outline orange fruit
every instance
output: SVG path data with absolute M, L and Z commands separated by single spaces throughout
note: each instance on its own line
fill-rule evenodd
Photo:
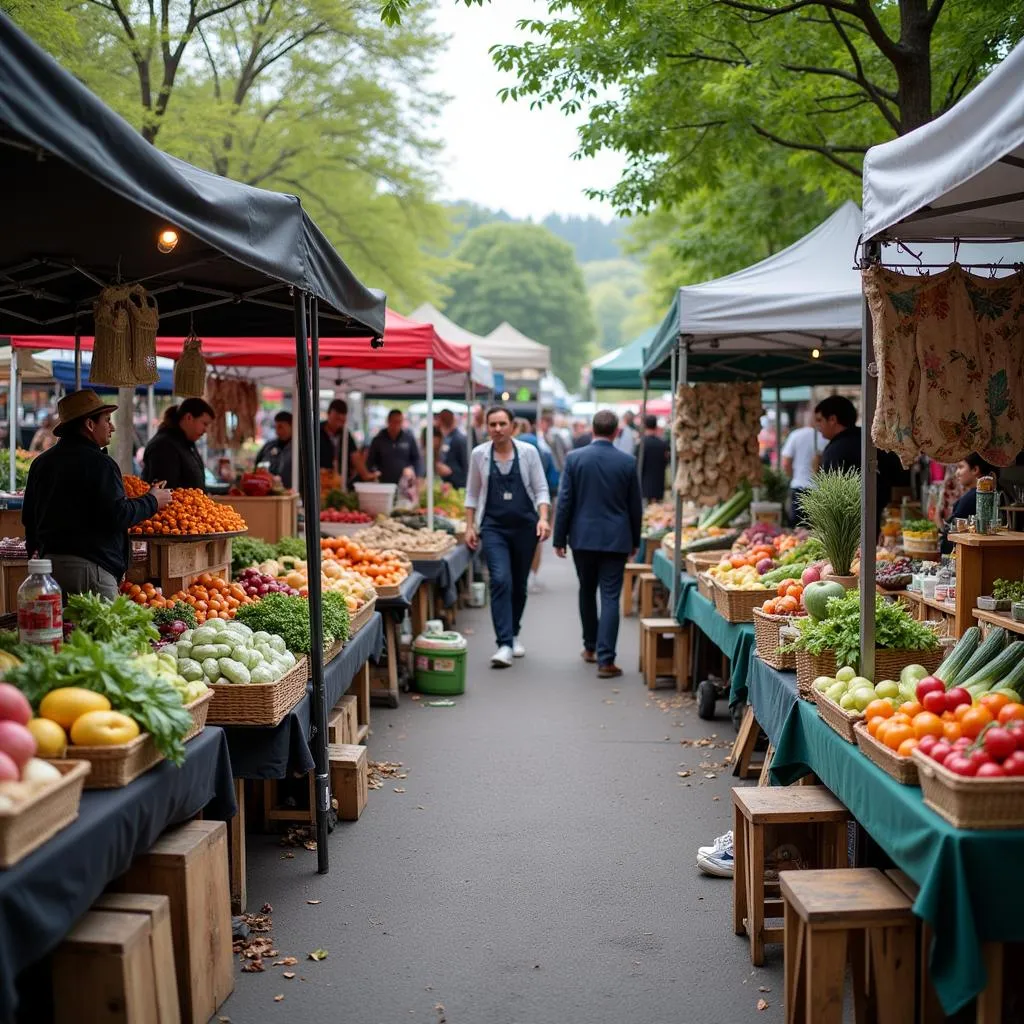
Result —
M 955 721 L 947 721 L 943 723 L 943 738 L 952 743 L 961 738 L 962 733 L 960 723 Z
M 1017 720 L 1024 720 L 1024 704 L 1011 702 L 1004 706 L 1000 709 L 997 717 L 1000 724 L 1004 724 L 1010 721 Z
M 985 693 L 978 699 L 977 704 L 983 706 L 989 710 L 993 717 L 997 717 L 1001 708 L 1010 703 L 1010 699 L 1004 694 L 996 693 Z
M 974 740 L 986 725 L 993 721 L 993 715 L 986 707 L 978 706 L 970 708 L 960 721 L 962 735 Z
M 918 739 L 914 738 L 909 738 L 902 742 L 897 749 L 898 756 L 905 757 L 909 757 L 912 751 L 918 744 Z
M 898 750 L 899 746 L 906 740 L 915 739 L 913 726 L 909 724 L 897 723 L 892 723 L 890 719 L 890 725 L 885 731 L 884 737 L 882 741 L 885 745 L 894 750 Z
M 920 739 L 927 735 L 932 735 L 940 739 L 944 734 L 944 723 L 940 717 L 930 712 L 922 712 L 913 718 L 912 722 L 915 738 Z
M 888 720 L 884 717 L 879 715 L 867 720 L 867 728 L 870 735 L 876 738 L 881 726 L 887 723 Z
M 895 714 L 895 710 L 890 702 L 884 699 L 877 699 L 870 702 L 866 707 L 864 711 L 865 718 L 869 721 L 877 717 L 890 718 Z
M 916 701 L 910 701 L 899 706 L 899 712 L 908 715 L 911 719 L 923 711 L 922 705 Z

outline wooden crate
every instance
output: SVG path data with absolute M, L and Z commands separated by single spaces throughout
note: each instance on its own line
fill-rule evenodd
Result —
M 0 613 L 17 612 L 17 596 L 18 590 L 27 576 L 27 559 L 12 559 L 0 561 Z
M 161 894 L 169 897 L 181 1020 L 187 1024 L 205 1024 L 234 989 L 230 891 L 226 823 L 213 821 L 193 821 L 164 833 L 147 854 L 140 856 L 114 886 L 118 891 Z
M 248 528 L 248 535 L 275 545 L 282 537 L 297 535 L 297 522 L 298 494 L 293 494 L 258 497 L 231 495 L 211 495 L 212 499 L 218 503 L 231 506 L 243 517 Z
M 355 737 L 352 742 L 362 744 L 366 742 L 369 733 L 370 723 L 370 673 L 369 662 L 366 662 L 357 672 L 347 691 L 347 695 L 355 695 L 357 702 L 357 725 Z
M 10 537 L 25 538 L 25 532 L 22 520 L 22 511 L 20 508 L 16 509 L 6 509 L 0 509 L 0 537 Z
M 353 694 L 347 694 L 341 698 L 329 715 L 328 728 L 328 743 L 347 744 L 353 744 L 358 742 L 359 729 L 358 710 L 358 697 Z
M 55 1024 L 160 1024 L 181 1019 L 160 1016 L 152 944 L 152 932 L 149 917 L 136 913 L 88 912 L 75 926 L 54 953 L 52 965 L 52 982 Z
M 158 584 L 167 596 L 185 589 L 204 573 L 222 576 L 229 579 L 232 556 L 232 541 L 229 536 L 215 539 L 182 540 L 165 538 L 147 538 L 149 546 L 149 560 L 146 568 L 147 578 Z
M 150 949 L 153 962 L 157 1015 L 158 1024 L 177 1024 L 180 1020 L 180 1006 L 178 996 L 169 899 L 164 895 L 133 893 L 105 893 L 93 904 L 92 911 L 135 914 L 145 917 L 150 924 Z
M 337 803 L 337 812 L 339 820 L 352 821 L 358 820 L 367 803 L 368 795 L 368 764 L 366 747 L 357 745 L 329 744 L 329 757 L 332 794 Z

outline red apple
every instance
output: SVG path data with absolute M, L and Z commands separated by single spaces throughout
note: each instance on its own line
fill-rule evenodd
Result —
M 5 753 L 0 750 L 0 781 L 20 781 L 20 772 L 17 764 Z
M 921 702 L 925 711 L 941 716 L 944 711 L 947 710 L 947 696 L 945 692 L 932 690 L 925 694 Z
M 816 582 L 820 581 L 821 575 L 820 571 L 816 566 L 812 565 L 804 569 L 801 575 L 801 583 L 805 586 L 812 582 Z
M 0 721 L 0 750 L 8 755 L 19 768 L 36 755 L 37 747 L 36 740 L 30 731 L 22 724 L 8 720 Z
M 19 689 L 11 684 L 4 682 L 0 682 L 0 720 L 10 720 L 25 726 L 32 716 L 31 707 L 27 699 Z
M 924 698 L 928 693 L 940 691 L 944 693 L 946 688 L 944 682 L 936 677 L 932 676 L 927 676 L 922 679 L 918 683 L 915 691 L 917 699 L 923 706 L 924 702 Z

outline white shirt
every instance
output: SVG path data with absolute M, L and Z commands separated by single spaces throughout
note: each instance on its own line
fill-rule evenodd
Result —
M 815 456 L 822 453 L 828 442 L 815 428 L 808 426 L 795 429 L 788 436 L 782 448 L 782 458 L 793 460 L 793 467 L 791 485 L 794 489 L 805 489 L 811 487 L 814 468 Z
M 618 435 L 613 443 L 615 448 L 631 456 L 635 455 L 637 439 L 637 434 L 636 430 L 628 425 L 623 425 Z
M 465 502 L 466 507 L 480 510 L 481 515 L 476 520 L 478 527 L 483 513 L 486 508 L 491 453 L 494 442 L 487 441 L 474 448 L 470 456 Z M 520 471 L 527 493 L 533 502 L 535 508 L 542 504 L 551 505 L 550 494 L 539 451 L 533 445 L 512 439 L 519 456 Z

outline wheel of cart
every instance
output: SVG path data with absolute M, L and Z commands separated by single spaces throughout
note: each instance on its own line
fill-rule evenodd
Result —
M 698 715 L 701 719 L 710 720 L 715 718 L 717 701 L 728 695 L 726 683 L 718 677 L 712 676 L 698 683 L 696 694 Z

